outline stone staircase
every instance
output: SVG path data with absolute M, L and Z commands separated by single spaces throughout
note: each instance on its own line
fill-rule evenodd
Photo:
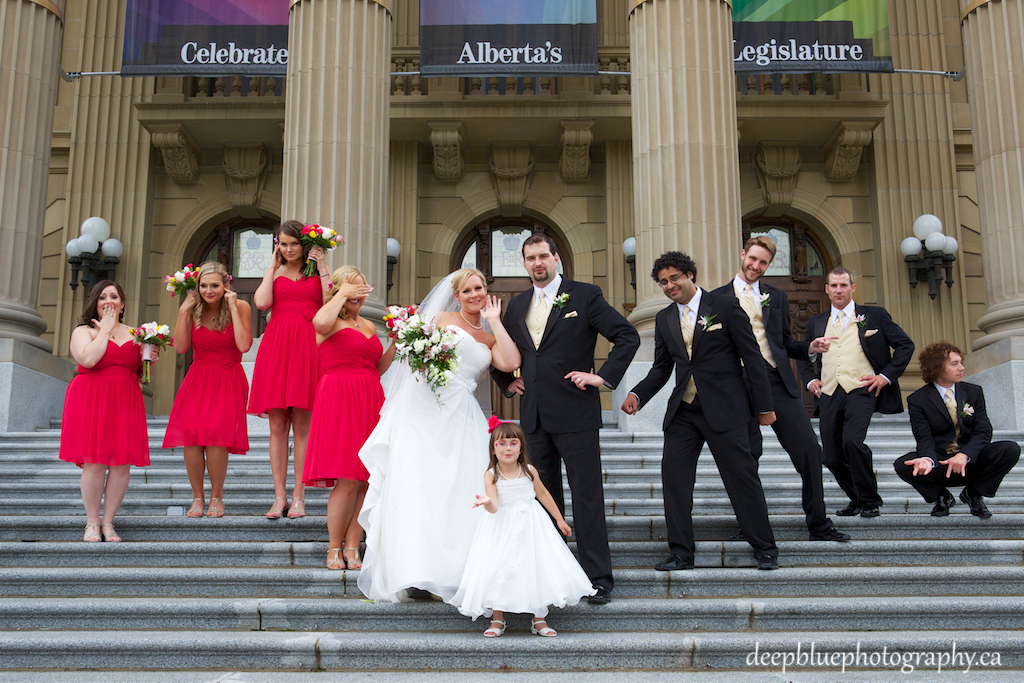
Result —
M 808 541 L 799 500 L 799 479 L 769 430 L 760 472 L 780 549 L 780 571 L 756 572 L 748 544 L 725 541 L 737 526 L 710 453 L 702 455 L 695 496 L 696 570 L 661 573 L 651 568 L 667 554 L 660 485 L 661 434 L 623 434 L 610 425 L 602 433 L 606 501 L 616 581 L 613 603 L 604 607 L 584 604 L 551 613 L 559 638 L 542 639 L 529 635 L 528 616 L 512 616 L 504 638 L 482 639 L 483 622 L 470 622 L 450 606 L 430 601 L 377 606 L 361 598 L 354 573 L 324 570 L 326 491 L 307 489 L 307 518 L 272 521 L 262 517 L 272 498 L 266 436 L 253 438 L 249 455 L 230 457 L 223 519 L 184 518 L 191 497 L 180 450 L 160 450 L 165 420 L 150 420 L 152 466 L 136 470 L 116 524 L 125 544 L 84 544 L 77 468 L 57 460 L 58 428 L 0 437 L 0 680 L 114 680 L 115 672 L 171 670 L 181 674 L 208 671 L 436 670 L 570 671 L 621 670 L 702 674 L 699 681 L 754 680 L 782 670 L 782 661 L 751 664 L 751 654 L 806 652 L 812 642 L 820 660 L 801 669 L 839 672 L 839 664 L 822 663 L 822 653 L 867 653 L 855 668 L 881 675 L 871 680 L 912 680 L 877 659 L 884 652 L 975 655 L 971 680 L 1015 680 L 985 677 L 1024 669 L 1024 469 L 1012 471 L 989 506 L 995 517 L 979 521 L 960 503 L 945 520 L 929 517 L 930 506 L 894 475 L 891 461 L 914 447 L 906 417 L 876 418 L 869 435 L 885 505 L 880 519 L 832 518 L 855 539 L 847 544 Z M 826 471 L 827 509 L 843 507 L 845 498 Z M 982 653 L 999 653 L 998 666 L 978 666 Z M 920 658 L 914 676 L 937 669 Z M 953 659 L 942 670 L 964 671 Z M 1003 434 L 995 438 L 1023 439 L 1023 434 Z

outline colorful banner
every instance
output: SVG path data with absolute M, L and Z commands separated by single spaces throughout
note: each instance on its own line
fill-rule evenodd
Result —
M 425 76 L 493 76 L 597 74 L 597 21 L 596 0 L 420 0 L 421 73 Z
M 887 0 L 733 0 L 734 60 L 736 72 L 773 73 L 823 72 L 893 72 Z
M 224 76 L 230 75 L 284 76 L 286 71 L 289 3 L 285 0 L 128 0 L 121 76 L 178 75 Z

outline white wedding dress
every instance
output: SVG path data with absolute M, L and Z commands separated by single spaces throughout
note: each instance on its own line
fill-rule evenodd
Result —
M 476 494 L 483 492 L 483 477 L 489 463 L 487 422 L 473 392 L 491 363 L 491 350 L 454 325 L 451 330 L 461 339 L 456 349 L 460 361 L 454 379 L 437 396 L 414 374 L 386 399 L 380 421 L 358 454 L 370 473 L 366 496 L 358 518 L 366 533 L 366 548 L 357 586 L 373 601 L 397 602 L 407 599 L 406 588 L 426 589 L 448 601 L 458 589 L 478 522 L 486 511 L 472 507 Z

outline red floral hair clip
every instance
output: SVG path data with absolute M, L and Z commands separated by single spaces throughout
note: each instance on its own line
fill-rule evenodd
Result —
M 493 431 L 498 425 L 504 423 L 496 416 L 492 415 L 488 420 L 488 434 L 492 433 Z

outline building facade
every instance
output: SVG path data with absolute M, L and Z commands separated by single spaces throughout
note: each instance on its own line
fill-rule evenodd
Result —
M 59 386 L 69 378 L 69 340 L 87 293 L 73 289 L 64 247 L 88 216 L 102 216 L 126 247 L 115 276 L 129 294 L 125 322 L 173 321 L 180 301 L 169 297 L 160 281 L 185 263 L 218 258 L 228 265 L 243 296 L 253 293 L 270 255 L 269 230 L 284 218 L 328 224 L 347 240 L 329 258 L 361 267 L 375 287 L 368 309 L 380 316 L 386 303 L 415 303 L 447 273 L 465 263 L 481 266 L 492 289 L 507 298 L 529 286 L 516 256 L 525 235 L 545 230 L 560 244 L 565 274 L 600 286 L 610 302 L 648 336 L 664 299 L 648 275 L 653 258 L 671 248 L 691 253 L 700 267 L 698 283 L 712 289 L 733 277 L 744 237 L 768 231 L 780 244 L 771 282 L 789 291 L 795 330 L 825 305 L 824 274 L 839 264 L 857 273 L 857 302 L 885 306 L 919 346 L 945 338 L 969 350 L 969 370 L 1010 396 L 1024 391 L 1024 281 L 1015 265 L 1024 250 L 1022 127 L 1016 106 L 1024 93 L 1024 10 L 1021 0 L 889 0 L 892 53 L 896 68 L 967 73 L 962 80 L 919 74 L 734 74 L 729 0 L 598 0 L 599 77 L 420 78 L 418 0 L 291 0 L 288 78 L 88 76 L 65 82 L 58 73 L 118 71 L 125 20 L 124 0 L 2 0 L 0 84 L 7 123 L 0 174 L 0 244 L 7 273 L 0 279 L 0 386 L 7 376 L 14 397 L 27 380 L 44 393 L 19 420 L 31 422 L 60 403 Z M 959 244 L 951 285 L 930 299 L 927 284 L 912 289 L 900 245 L 923 213 L 936 214 Z M 189 359 L 179 358 L 156 366 L 148 404 L 156 415 L 167 415 Z M 385 240 L 390 236 L 401 244 L 389 290 Z M 635 290 L 621 244 L 636 238 Z M 914 362 L 903 381 L 907 392 L 921 385 Z M 998 426 L 1017 425 L 1013 401 Z M 651 361 L 649 336 L 636 365 Z M 266 320 L 255 312 L 257 334 Z

